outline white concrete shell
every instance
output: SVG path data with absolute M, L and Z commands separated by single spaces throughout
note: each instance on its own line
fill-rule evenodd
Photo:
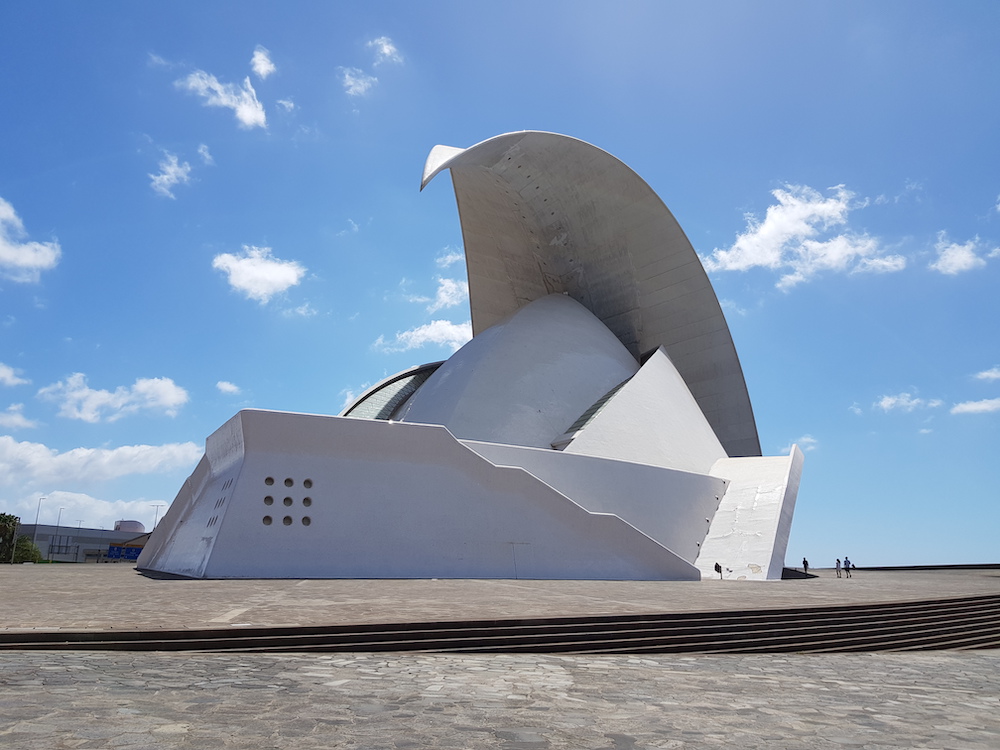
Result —
M 630 168 L 607 152 L 577 139 L 551 133 L 524 131 L 497 136 L 466 149 L 435 146 L 425 164 L 422 187 L 443 170 L 450 170 L 458 204 L 467 262 L 474 334 L 479 334 L 523 305 L 551 293 L 566 293 L 592 311 L 637 358 L 663 346 L 730 457 L 761 455 L 753 412 L 739 360 L 725 318 L 702 264 L 677 221 L 655 192 Z
M 802 464 L 797 447 L 788 457 L 761 458 L 755 423 L 738 358 L 719 304 L 697 257 L 670 212 L 642 180 L 614 157 L 581 141 L 548 133 L 525 132 L 499 136 L 466 150 L 435 147 L 426 165 L 423 184 L 444 168 L 452 171 L 466 246 L 475 337 L 447 361 L 413 368 L 381 381 L 335 417 L 243 410 L 207 439 L 205 456 L 179 493 L 138 559 L 139 569 L 195 577 L 477 577 L 695 580 L 715 576 L 716 563 L 729 578 L 780 578 Z

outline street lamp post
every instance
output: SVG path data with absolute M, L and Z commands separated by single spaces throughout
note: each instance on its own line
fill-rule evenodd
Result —
M 57 516 L 56 533 L 55 538 L 58 538 L 59 529 L 61 520 L 61 514 L 65 507 L 60 507 L 59 512 Z M 49 550 L 49 562 L 52 562 L 52 548 L 53 546 L 50 541 Z
M 40 507 L 43 500 L 48 499 L 44 496 L 40 496 L 38 501 L 38 505 L 36 509 L 36 517 L 35 521 L 33 537 L 32 542 L 34 546 L 37 541 L 37 530 L 39 518 Z

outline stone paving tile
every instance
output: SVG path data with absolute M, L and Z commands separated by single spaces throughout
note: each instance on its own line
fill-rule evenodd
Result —
M 521 655 L 144 653 L 94 652 L 0 652 L 0 747 L 12 750 L 59 750 L 63 748 L 261 748 L 536 748 L 590 748 L 606 750 L 641 750 L 657 748 L 781 748 L 842 749 L 938 748 L 952 750 L 996 750 L 1000 745 L 1000 650 L 985 651 L 891 654 L 599 657 Z

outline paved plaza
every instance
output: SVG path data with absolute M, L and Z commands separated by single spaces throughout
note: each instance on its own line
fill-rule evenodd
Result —
M 1000 746 L 1000 650 L 954 652 L 782 655 L 564 656 L 545 655 L 138 653 L 116 652 L 0 652 L 0 747 L 21 750 L 76 748 L 505 748 L 924 748 L 994 750 Z M 734 609 L 928 598 L 997 593 L 1000 571 L 865 572 L 845 582 L 822 570 L 818 579 L 751 584 L 722 581 L 691 583 L 484 581 L 160 581 L 142 578 L 125 566 L 0 567 L 1 628 L 208 627 L 297 623 L 461 619 L 467 616 L 519 616 Z

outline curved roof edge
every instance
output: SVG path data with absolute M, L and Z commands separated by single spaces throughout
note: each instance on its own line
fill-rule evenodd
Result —
M 451 170 L 465 246 L 474 334 L 481 332 L 536 298 L 556 292 L 571 296 L 600 318 L 636 357 L 663 345 L 730 456 L 761 455 L 753 412 L 739 360 L 719 302 L 698 257 L 678 223 L 659 196 L 628 166 L 604 150 L 572 137 L 539 131 L 521 131 L 493 137 L 466 149 L 436 145 L 429 154 L 423 170 L 421 189 L 442 170 Z
M 421 384 L 442 365 L 445 361 L 438 361 L 408 368 L 382 380 L 366 390 L 341 411 L 340 416 L 360 416 L 356 412 L 363 409 L 370 401 L 386 389 L 404 379 L 412 379 L 422 375 L 424 376 L 417 385 Z M 374 416 L 366 415 L 361 418 L 389 419 L 393 413 L 401 407 L 417 388 L 413 388 L 410 392 L 402 395 L 402 399 L 394 403 L 390 403 L 391 399 L 385 399 L 385 403 L 379 403 L 376 411 L 381 411 L 386 408 L 390 411 L 384 416 Z

